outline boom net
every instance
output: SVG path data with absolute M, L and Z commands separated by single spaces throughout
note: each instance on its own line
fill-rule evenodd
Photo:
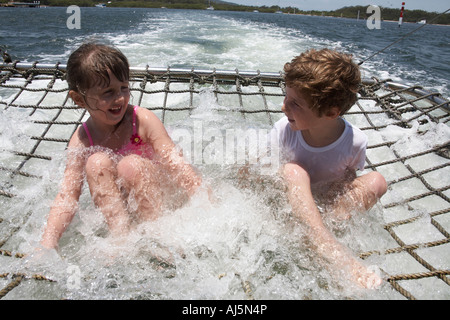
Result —
M 413 130 L 423 137 L 436 128 L 448 127 L 450 116 L 450 103 L 437 92 L 429 92 L 418 86 L 406 86 L 374 78 L 363 81 L 357 102 L 344 117 L 365 132 L 369 137 L 366 165 L 367 170 L 376 170 L 382 173 L 388 182 L 388 192 L 381 200 L 386 223 L 383 227 L 392 238 L 395 245 L 386 250 L 377 248 L 360 254 L 362 260 L 377 254 L 401 256 L 415 266 L 411 272 L 392 270 L 383 270 L 385 278 L 395 290 L 408 299 L 427 298 L 427 294 L 420 291 L 420 283 L 431 282 L 441 293 L 441 298 L 446 299 L 450 297 L 449 277 L 450 273 L 449 247 L 450 211 L 450 159 L 449 140 L 434 143 L 430 137 L 425 145 L 415 146 L 413 141 L 400 141 L 404 146 L 410 143 L 412 147 L 398 148 L 402 130 Z M 64 150 L 72 134 L 87 116 L 86 111 L 75 106 L 69 98 L 65 75 L 65 65 L 51 65 L 14 63 L 0 65 L 0 112 L 13 108 L 18 109 L 30 125 L 20 135 L 27 142 L 0 146 L 0 158 L 0 261 L 23 259 L 25 254 L 15 251 L 10 241 L 30 217 L 30 213 L 18 212 L 14 219 L 3 216 L 4 210 L 20 200 L 16 193 L 23 185 L 32 184 L 43 177 L 33 169 L 51 160 L 50 154 Z M 134 104 L 153 110 L 167 127 L 173 119 L 188 117 L 199 108 L 200 96 L 208 91 L 217 103 L 210 112 L 221 114 L 231 113 L 246 119 L 252 119 L 263 127 L 270 128 L 282 115 L 280 107 L 285 95 L 285 86 L 282 73 L 271 73 L 212 70 L 148 68 L 132 68 L 130 86 Z M 5 297 L 22 283 L 28 281 L 54 281 L 39 274 L 12 273 L 0 269 L 0 298 Z M 404 231 L 409 228 L 415 231 L 416 237 L 412 238 Z M 392 136 L 378 134 L 388 128 L 393 132 Z M 217 107 L 224 98 L 228 99 L 226 108 Z M 243 282 L 243 289 L 247 292 L 248 285 Z M 424 213 L 417 216 L 417 211 Z

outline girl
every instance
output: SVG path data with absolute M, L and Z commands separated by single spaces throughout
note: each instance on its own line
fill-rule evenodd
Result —
M 70 55 L 67 65 L 67 80 L 69 87 L 69 95 L 76 104 L 89 112 L 90 118 L 75 131 L 69 142 L 67 163 L 61 188 L 52 205 L 41 243 L 45 248 L 56 248 L 60 238 L 76 213 L 84 179 L 86 177 L 93 201 L 103 214 L 110 231 L 114 234 L 126 233 L 132 221 L 138 222 L 156 217 L 168 195 L 177 195 L 184 199 L 192 194 L 201 183 L 201 179 L 175 150 L 175 146 L 160 120 L 149 110 L 135 106 L 129 105 L 130 94 L 129 85 L 129 65 L 126 57 L 118 50 L 105 45 L 89 43 L 83 45 Z

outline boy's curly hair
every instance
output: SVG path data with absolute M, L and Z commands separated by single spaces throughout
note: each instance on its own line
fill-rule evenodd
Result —
M 313 110 L 320 116 L 332 107 L 339 107 L 341 116 L 348 111 L 357 99 L 357 94 L 361 81 L 361 76 L 359 68 L 352 60 L 352 55 L 342 53 L 328 49 L 317 50 L 311 49 L 294 58 L 291 62 L 286 63 L 284 67 L 286 85 L 291 88 L 295 89 L 305 95 Z

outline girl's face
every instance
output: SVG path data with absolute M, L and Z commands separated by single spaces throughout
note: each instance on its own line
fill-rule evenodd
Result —
M 80 106 L 87 108 L 92 118 L 97 121 L 101 121 L 103 124 L 110 125 L 115 125 L 121 121 L 126 112 L 130 97 L 129 85 L 128 81 L 120 81 L 109 71 L 110 84 L 99 83 L 86 91 L 83 101 Z

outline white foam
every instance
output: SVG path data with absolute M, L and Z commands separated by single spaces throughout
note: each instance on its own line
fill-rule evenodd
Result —
M 287 206 L 267 203 L 266 199 L 279 200 L 281 195 L 267 191 L 261 194 L 242 191 L 229 182 L 226 174 L 212 171 L 206 179 L 211 183 L 218 201 L 211 203 L 204 191 L 196 195 L 188 205 L 175 211 L 165 213 L 157 220 L 141 224 L 128 237 L 114 238 L 109 235 L 102 215 L 93 205 L 86 187 L 80 201 L 80 210 L 61 240 L 58 254 L 52 251 L 43 256 L 35 255 L 28 265 L 2 265 L 6 270 L 45 273 L 48 277 L 58 280 L 61 288 L 61 298 L 88 298 L 225 299 L 247 299 L 242 286 L 243 281 L 248 281 L 252 290 L 251 294 L 258 299 L 286 299 L 399 298 L 387 285 L 376 291 L 360 291 L 350 285 L 348 290 L 342 288 L 342 282 L 318 263 L 311 251 L 302 240 L 303 232 L 289 220 Z M 182 22 L 161 17 L 141 24 L 132 35 L 118 32 L 104 36 L 125 52 L 132 66 L 200 66 L 223 69 L 274 71 L 282 70 L 284 63 L 306 49 L 327 46 L 343 49 L 343 43 L 314 38 L 296 31 L 258 23 L 248 23 L 216 16 L 212 25 L 199 27 L 199 21 L 179 17 Z M 43 176 L 42 180 L 25 188 L 15 190 L 21 200 L 5 210 L 5 217 L 21 229 L 7 244 L 18 252 L 32 253 L 41 236 L 51 202 L 57 192 L 64 168 L 64 152 L 50 151 L 53 161 L 45 167 L 31 167 Z M 353 219 L 349 225 L 326 222 L 340 234 L 340 240 L 356 252 L 375 249 L 380 251 L 396 245 L 382 227 L 382 219 L 391 219 L 397 212 L 388 217 L 377 206 L 366 216 Z M 376 138 L 391 141 L 399 140 L 393 147 L 402 155 L 432 147 L 435 143 L 448 141 L 449 133 L 446 125 L 436 125 L 424 134 L 418 131 L 418 126 L 405 130 L 393 126 L 380 131 Z M 32 129 L 18 109 L 0 110 L 0 147 L 7 149 L 18 143 L 26 143 Z M 211 91 L 205 90 L 200 97 L 200 109 L 194 112 L 191 120 L 199 119 L 213 125 L 232 127 L 228 117 L 219 117 L 210 109 L 231 107 L 225 101 L 218 105 L 213 98 Z M 399 264 L 387 255 L 370 258 L 368 263 L 381 266 L 388 272 L 424 271 L 421 267 L 408 269 L 410 257 L 403 258 Z M 363 65 L 371 73 L 400 80 L 401 71 L 393 75 L 388 73 L 380 62 Z M 78 286 L 70 286 L 68 280 L 74 268 L 79 270 Z M 404 188 L 390 194 L 395 199 L 411 192 L 407 184 Z M 22 226 L 18 212 L 31 213 L 26 225 Z M 409 243 L 417 230 L 400 230 Z M 31 95 L 23 94 L 23 103 L 36 103 Z M 182 104 L 184 97 L 175 96 L 171 104 Z M 77 46 L 86 39 L 80 37 L 73 40 L 70 45 Z M 373 122 L 387 123 L 383 114 Z M 385 159 L 393 154 L 387 152 L 379 157 Z M 418 208 L 412 215 L 424 214 Z M 221 52 L 213 52 L 218 45 Z

